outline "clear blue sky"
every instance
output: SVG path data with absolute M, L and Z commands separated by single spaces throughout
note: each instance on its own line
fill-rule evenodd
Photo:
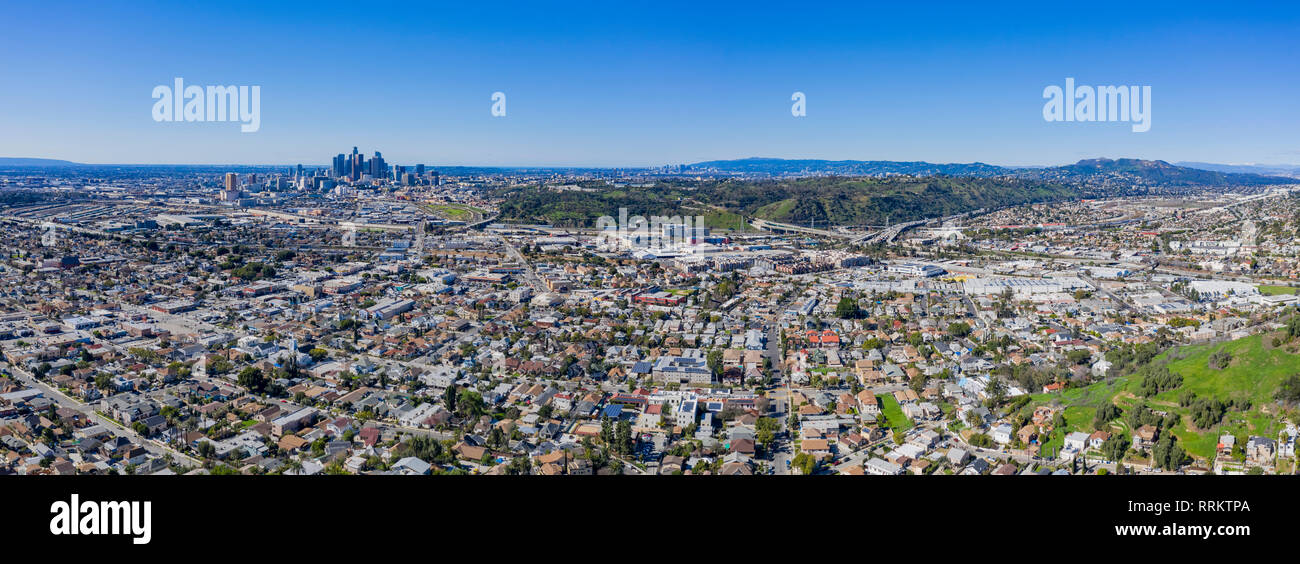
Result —
M 1101 155 L 1218 162 L 1297 163 L 1300 155 L 1300 8 L 1294 3 L 1211 2 L 1039 2 L 991 7 L 965 3 L 858 2 L 809 6 L 802 2 L 594 2 L 547 6 L 540 2 L 457 2 L 445 4 L 330 2 L 14 3 L 5 7 L 5 31 L 0 37 L 0 156 L 58 158 L 91 163 L 325 163 L 338 152 L 379 150 L 395 164 L 640 166 L 753 156 L 1053 165 Z M 1085 85 L 1151 85 L 1153 110 L 1151 131 L 1133 134 L 1127 124 L 1049 124 L 1042 119 L 1042 89 L 1070 77 Z M 246 134 L 230 123 L 156 123 L 151 119 L 152 89 L 180 75 L 189 84 L 261 85 L 261 131 Z M 792 118 L 790 96 L 796 90 L 808 95 L 807 118 Z M 489 115 L 494 90 L 508 94 L 506 118 Z

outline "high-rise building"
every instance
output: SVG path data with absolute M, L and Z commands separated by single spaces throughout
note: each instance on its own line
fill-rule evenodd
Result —
M 353 152 L 352 152 L 350 165 L 348 173 L 350 179 L 354 181 L 359 180 L 362 175 L 365 158 L 363 154 L 359 154 L 357 147 L 354 146 Z
M 415 173 L 417 177 L 423 177 L 425 173 L 425 165 L 421 164 L 417 164 L 415 169 Z
M 224 186 L 226 191 L 230 191 L 233 192 L 238 190 L 238 173 L 229 172 L 225 174 L 225 181 Z

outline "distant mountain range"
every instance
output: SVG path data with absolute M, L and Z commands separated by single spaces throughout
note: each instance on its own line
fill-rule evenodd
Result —
M 687 166 L 698 169 L 749 174 L 766 174 L 774 176 L 814 175 L 867 176 L 906 175 L 922 176 L 937 175 L 987 177 L 1013 174 L 1016 170 L 978 162 L 939 164 L 920 161 L 875 161 L 761 158 L 752 157 L 743 159 L 706 161 L 692 164 Z
M 0 166 L 26 166 L 41 167 L 64 166 L 83 166 L 82 163 L 78 163 L 64 160 L 39 158 L 22 158 L 0 157 Z
M 694 168 L 722 172 L 778 176 L 881 176 L 902 175 L 925 176 L 935 175 L 981 177 L 1015 176 L 1023 178 L 1052 180 L 1073 183 L 1106 185 L 1121 184 L 1156 186 L 1203 186 L 1207 187 L 1246 186 L 1293 183 L 1295 179 L 1286 174 L 1273 174 L 1271 170 L 1218 170 L 1215 166 L 1228 168 L 1234 165 L 1181 166 L 1158 160 L 1087 158 L 1071 165 L 1048 167 L 1004 167 L 982 163 L 932 163 L 921 161 L 876 161 L 755 158 L 708 161 L 688 165 Z M 1300 174 L 1300 167 L 1293 168 Z
M 1184 167 L 1230 173 L 1241 173 L 1300 178 L 1300 165 L 1272 164 L 1221 164 L 1198 162 L 1190 162 L 1182 161 L 1173 164 Z
M 1248 173 L 1224 172 L 1179 166 L 1160 160 L 1145 160 L 1125 158 L 1117 159 L 1098 158 L 1082 160 L 1072 165 L 1039 169 L 1024 169 L 1017 174 L 1022 177 L 1078 183 L 1096 186 L 1117 186 L 1130 185 L 1172 187 L 1208 187 L 1253 186 L 1294 183 L 1296 179 Z

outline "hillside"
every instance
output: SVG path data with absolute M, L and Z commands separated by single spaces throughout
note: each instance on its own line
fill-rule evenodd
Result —
M 506 200 L 501 206 L 503 220 L 546 221 L 559 225 L 592 226 L 600 215 L 616 216 L 620 207 L 626 207 L 632 215 L 698 215 L 717 214 L 720 226 L 736 226 L 737 214 L 782 222 L 845 225 L 876 225 L 951 215 L 979 209 L 1071 198 L 1079 195 L 1074 189 L 1057 183 L 1009 178 L 934 177 L 916 178 L 823 177 L 758 181 L 725 180 L 700 182 L 666 181 L 645 189 L 619 189 L 593 185 L 586 191 L 558 191 L 541 188 L 513 188 L 500 194 Z
M 1175 414 L 1179 422 L 1172 428 L 1179 444 L 1188 454 L 1205 461 L 1214 458 L 1219 435 L 1232 434 L 1241 445 L 1251 434 L 1274 438 L 1282 428 L 1282 409 L 1273 398 L 1285 379 L 1300 372 L 1300 356 L 1284 347 L 1272 347 L 1273 334 L 1262 334 L 1228 342 L 1186 346 L 1168 350 L 1155 357 L 1150 366 L 1166 366 L 1170 373 L 1181 377 L 1181 384 L 1148 397 L 1141 396 L 1144 376 L 1141 372 L 1061 392 L 1032 395 L 1031 406 L 1058 403 L 1066 408 L 1067 428 L 1053 432 L 1053 442 L 1058 445 L 1063 434 L 1074 431 L 1093 432 L 1096 410 L 1107 404 L 1115 404 L 1124 414 L 1104 425 L 1105 430 L 1131 437 L 1132 430 L 1126 420 L 1138 406 Z M 1194 415 L 1207 399 L 1226 404 L 1221 417 L 1206 417 L 1216 422 L 1197 426 Z M 1211 367 L 1211 355 L 1224 353 L 1231 355 L 1231 360 L 1222 370 Z
M 1018 174 L 1023 177 L 1093 185 L 1124 184 L 1171 187 L 1209 187 L 1254 186 L 1293 183 L 1294 179 L 1249 173 L 1235 173 L 1176 166 L 1164 161 L 1125 158 L 1117 159 L 1098 158 L 1082 160 L 1072 165 L 1039 169 L 1023 169 Z

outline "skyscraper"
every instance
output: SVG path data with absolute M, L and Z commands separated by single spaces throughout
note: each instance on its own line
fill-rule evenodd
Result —
M 224 186 L 226 191 L 233 192 L 238 191 L 238 177 L 237 173 L 229 172 L 225 174 L 225 181 Z

